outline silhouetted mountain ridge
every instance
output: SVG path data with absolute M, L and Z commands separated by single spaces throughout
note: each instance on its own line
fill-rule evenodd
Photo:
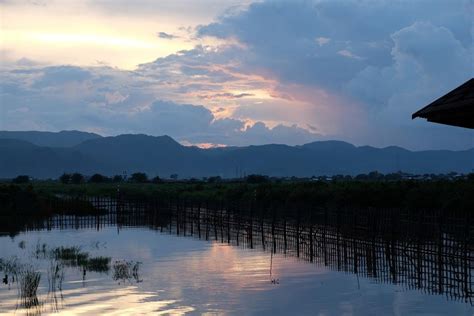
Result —
M 71 147 L 79 144 L 87 140 L 100 138 L 101 136 L 97 134 L 85 132 L 77 131 L 71 131 L 50 132 L 36 131 L 0 131 L 0 139 L 15 139 L 27 141 L 31 143 L 39 146 L 56 147 Z
M 14 177 L 19 174 L 26 174 L 40 178 L 57 177 L 64 172 L 80 172 L 85 174 L 100 173 L 109 175 L 138 172 L 145 172 L 151 176 L 169 177 L 173 172 L 182 177 L 199 177 L 217 175 L 224 177 L 234 177 L 246 174 L 264 174 L 272 176 L 301 176 L 367 173 L 376 170 L 383 173 L 402 171 L 414 173 L 446 173 L 452 171 L 466 173 L 474 170 L 474 149 L 462 151 L 437 150 L 429 151 L 412 151 L 396 146 L 381 148 L 366 146 L 357 147 L 349 143 L 340 141 L 318 141 L 299 146 L 273 144 L 253 146 L 205 149 L 181 145 L 169 136 L 152 136 L 140 134 L 128 134 L 111 137 L 105 137 L 90 135 L 81 135 L 85 140 L 73 146 L 67 147 L 40 146 L 20 139 L 0 139 L 0 178 Z

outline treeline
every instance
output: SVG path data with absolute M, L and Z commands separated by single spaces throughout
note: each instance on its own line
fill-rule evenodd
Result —
M 149 179 L 146 173 L 136 172 L 138 173 L 134 173 L 129 177 L 122 175 L 117 175 L 110 177 L 100 174 L 96 173 L 89 177 L 87 177 L 79 173 L 73 173 L 71 174 L 65 173 L 59 177 L 59 181 L 64 184 L 71 184 L 94 183 L 122 183 L 126 182 L 133 183 L 161 183 L 162 181 L 160 177 L 156 177 Z
M 119 190 L 117 184 L 113 183 L 92 184 L 77 186 L 57 183 L 53 186 L 44 186 L 33 183 L 28 185 L 0 184 L 0 235 L 4 232 L 17 232 L 30 223 L 58 214 L 90 215 L 104 212 L 93 207 L 86 196 L 108 196 L 114 199 L 120 199 L 154 203 L 158 205 L 181 205 L 206 207 L 211 204 L 214 209 L 221 207 L 248 212 L 252 214 L 277 214 L 291 217 L 304 213 L 306 219 L 323 210 L 331 211 L 348 210 L 355 212 L 371 209 L 392 209 L 396 214 L 396 210 L 415 214 L 458 214 L 465 216 L 474 211 L 474 179 L 465 179 L 455 181 L 442 180 L 425 182 L 417 181 L 370 182 L 364 181 L 350 181 L 282 183 L 269 182 L 261 183 L 206 183 L 172 182 L 140 184 L 121 184 Z
M 3 224 L 7 221 L 17 220 L 21 217 L 35 217 L 39 218 L 46 217 L 59 213 L 63 214 L 67 213 L 84 215 L 95 214 L 99 212 L 103 212 L 103 210 L 97 209 L 88 201 L 77 196 L 58 196 L 50 192 L 36 189 L 32 185 L 24 186 L 13 184 L 8 185 L 0 184 L 0 231 Z
M 227 204 L 248 204 L 249 200 L 256 206 L 270 209 L 277 208 L 291 210 L 302 209 L 306 210 L 328 208 L 326 209 L 347 208 L 390 208 L 432 210 L 451 210 L 474 211 L 474 180 L 466 180 L 448 181 L 444 180 L 424 182 L 409 180 L 386 182 L 349 181 L 281 183 L 270 182 L 257 184 L 243 183 L 227 184 L 223 183 L 213 184 L 184 184 L 172 186 L 163 185 L 155 191 L 154 195 L 169 198 L 187 199 L 191 201 L 221 201 Z
M 145 173 L 138 172 L 134 173 L 129 177 L 122 175 L 116 175 L 111 177 L 107 176 L 97 173 L 91 176 L 87 176 L 80 173 L 64 173 L 56 180 L 63 184 L 73 184 L 96 183 L 122 183 L 126 182 L 133 183 L 161 183 L 162 179 L 158 176 L 150 179 Z M 12 179 L 11 178 L 11 183 L 18 184 L 26 184 L 36 181 L 28 175 L 20 175 Z
M 25 214 L 38 214 L 44 210 L 44 205 L 41 198 L 39 193 L 34 190 L 32 186 L 21 187 L 17 185 L 0 185 L 0 215 L 13 214 L 21 215 Z
M 188 199 L 193 203 L 203 201 L 219 201 L 227 203 L 252 203 L 261 207 L 276 208 L 303 208 L 307 209 L 318 208 L 361 208 L 365 207 L 384 208 L 439 209 L 460 210 L 474 210 L 474 175 L 449 179 L 440 179 L 425 181 L 409 179 L 395 180 L 381 179 L 378 175 L 376 180 L 360 179 L 333 178 L 331 181 L 310 179 L 293 181 L 285 181 L 260 175 L 250 175 L 240 181 L 230 181 L 215 177 L 208 178 L 204 181 L 193 180 L 171 181 L 158 178 L 149 179 L 145 173 L 134 173 L 129 178 L 108 177 L 98 174 L 87 177 L 80 174 L 63 174 L 58 181 L 48 182 L 33 182 L 28 185 L 21 185 L 26 191 L 20 194 L 36 194 L 40 196 L 110 196 L 114 198 L 120 196 L 135 198 L 153 198 L 165 200 L 176 199 Z
M 474 180 L 474 173 L 466 174 L 459 174 L 455 172 L 444 174 L 411 174 L 402 172 L 383 174 L 375 171 L 365 174 L 360 174 L 356 176 L 346 175 L 319 176 L 305 177 L 270 177 L 265 175 L 253 174 L 240 178 L 223 178 L 219 176 L 214 176 L 199 178 L 180 179 L 179 182 L 192 183 L 231 183 L 235 182 L 242 183 L 276 183 L 287 182 L 291 183 L 304 182 L 347 182 L 351 181 L 362 182 L 370 182 L 374 181 L 381 182 L 393 182 L 406 180 L 423 181 L 434 181 L 447 180 L 451 181 L 462 180 Z M 90 176 L 85 175 L 77 173 L 64 173 L 58 179 L 42 180 L 36 180 L 27 175 L 20 175 L 10 180 L 11 183 L 20 184 L 43 181 L 57 181 L 63 184 L 105 183 L 149 183 L 178 182 L 178 174 L 172 174 L 167 178 L 162 178 L 158 176 L 150 177 L 145 173 L 141 172 L 132 173 L 129 177 L 125 173 L 121 175 L 108 176 L 97 173 Z

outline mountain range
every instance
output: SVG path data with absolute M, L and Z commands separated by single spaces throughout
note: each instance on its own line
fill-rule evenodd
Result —
M 293 146 L 273 144 L 256 146 L 211 148 L 207 149 L 181 145 L 169 136 L 127 135 L 104 137 L 96 134 L 77 131 L 47 132 L 18 132 L 0 131 L 0 178 L 11 178 L 21 174 L 29 175 L 36 178 L 56 178 L 64 172 L 78 172 L 88 175 L 95 173 L 110 175 L 138 172 L 145 172 L 150 176 L 168 177 L 172 174 L 178 174 L 180 178 L 212 176 L 235 177 L 247 174 L 262 174 L 272 176 L 304 176 L 346 174 L 353 175 L 375 171 L 386 173 L 401 171 L 420 174 L 429 173 L 444 173 L 453 172 L 466 173 L 474 171 L 474 148 L 462 151 L 437 150 L 423 151 L 412 151 L 394 146 L 383 148 L 364 146 L 357 147 L 343 141 L 318 141 L 299 146 Z

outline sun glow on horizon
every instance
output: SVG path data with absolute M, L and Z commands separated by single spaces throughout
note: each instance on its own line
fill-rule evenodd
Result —
M 11 55 L 10 59 L 19 59 L 25 57 L 41 63 L 50 63 L 57 64 L 54 60 L 61 60 L 61 64 L 68 64 L 84 66 L 96 65 L 99 61 L 114 67 L 125 69 L 135 69 L 140 63 L 152 61 L 161 56 L 165 56 L 180 50 L 192 47 L 192 45 L 181 41 L 168 41 L 152 37 L 140 36 L 135 36 L 128 34 L 117 34 L 113 32 L 88 31 L 78 32 L 70 31 L 58 32 L 42 31 L 0 30 L 0 36 L 2 44 Z M 31 49 L 32 45 L 36 47 L 34 57 L 28 53 Z
M 197 43 L 192 37 L 192 27 L 200 23 L 206 23 L 211 17 L 194 16 L 192 12 L 183 12 L 181 17 L 177 8 L 172 7 L 173 12 L 165 12 L 157 18 L 147 17 L 137 14 L 113 14 L 102 10 L 86 1 L 72 1 L 70 2 L 54 2 L 35 5 L 34 3 L 13 5 L 8 3 L 0 3 L 1 22 L 0 33 L 0 40 L 3 64 L 13 63 L 22 59 L 27 59 L 38 64 L 49 65 L 67 64 L 79 66 L 94 66 L 98 64 L 104 64 L 121 69 L 134 70 L 139 64 L 147 63 L 180 51 L 193 48 Z M 160 32 L 173 35 L 169 39 L 158 36 Z M 186 17 L 189 25 L 183 24 L 183 17 Z
M 93 34 L 82 34 L 60 33 L 29 33 L 28 38 L 41 42 L 56 44 L 90 44 L 102 46 L 132 47 L 135 48 L 157 48 L 161 46 L 157 43 L 141 40 L 135 38 L 117 37 L 107 35 Z

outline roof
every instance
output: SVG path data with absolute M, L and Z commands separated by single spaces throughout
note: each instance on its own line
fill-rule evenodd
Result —
M 474 129 L 474 78 L 471 78 L 460 86 L 451 91 L 423 108 L 412 115 L 412 119 L 419 117 L 424 118 L 431 122 L 456 126 Z

